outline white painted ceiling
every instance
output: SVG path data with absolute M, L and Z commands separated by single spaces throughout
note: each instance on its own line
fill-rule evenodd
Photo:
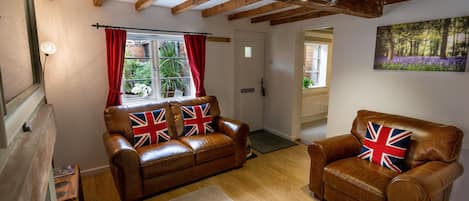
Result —
M 275 1 L 271 0 L 262 0 L 262 1 L 245 6 L 225 13 L 223 14 L 230 14 L 243 11 L 252 9 L 265 5 L 269 4 Z M 185 1 L 186 0 L 156 0 L 154 4 L 156 6 L 166 7 L 170 8 L 175 6 Z M 209 1 L 193 8 L 193 10 L 201 10 L 215 6 L 226 2 L 230 0 L 209 0 Z M 135 0 L 114 0 L 117 1 L 134 3 L 137 1 Z

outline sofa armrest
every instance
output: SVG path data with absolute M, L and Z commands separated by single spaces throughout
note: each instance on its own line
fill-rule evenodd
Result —
M 387 197 L 389 201 L 413 200 L 418 201 L 422 201 L 433 200 L 432 197 L 440 193 L 452 185 L 452 184 L 457 178 L 463 174 L 463 167 L 457 162 L 450 163 L 450 164 L 438 161 L 431 161 L 401 174 L 394 178 L 387 187 Z
M 140 161 L 139 156 L 137 152 L 133 147 L 127 140 L 126 138 L 118 134 L 114 134 L 104 133 L 103 138 L 104 144 L 109 158 L 111 171 L 116 185 L 122 200 L 136 200 L 143 196 L 143 183 L 142 178 L 140 172 Z
M 328 164 L 334 161 L 341 159 L 355 156 L 358 154 L 361 147 L 361 144 L 353 135 L 349 134 L 347 135 L 343 135 L 330 138 L 320 141 L 313 142 L 312 144 L 308 145 L 308 152 L 310 156 L 311 160 L 310 175 L 310 189 L 319 199 L 323 199 L 323 183 L 322 179 L 324 167 Z
M 215 120 L 217 130 L 221 132 L 230 137 L 234 141 L 235 145 L 235 163 L 237 167 L 241 167 L 246 160 L 246 151 L 247 139 L 249 132 L 249 126 L 245 123 L 224 117 L 217 117 Z

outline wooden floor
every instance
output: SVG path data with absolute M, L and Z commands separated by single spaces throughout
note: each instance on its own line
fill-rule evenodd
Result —
M 302 144 L 274 152 L 264 155 L 257 153 L 258 157 L 247 161 L 243 168 L 230 171 L 181 187 L 153 197 L 146 201 L 162 201 L 169 200 L 212 184 L 217 185 L 230 197 L 235 201 L 316 201 L 310 195 L 307 186 L 309 179 L 309 171 L 310 161 L 305 144 Z M 119 200 L 110 172 L 105 172 L 83 177 L 83 186 L 85 201 L 110 201 Z

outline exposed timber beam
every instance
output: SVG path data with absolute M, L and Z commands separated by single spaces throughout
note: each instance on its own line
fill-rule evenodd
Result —
M 351 15 L 368 18 L 374 18 L 382 16 L 383 10 L 384 0 L 337 0 L 333 1 L 317 0 L 280 0 L 280 1 L 296 5 L 300 5 L 306 7 L 314 8 L 323 11 L 346 14 Z
M 154 2 L 156 0 L 138 0 L 135 4 L 135 8 L 137 11 L 141 11 L 146 8 L 150 7 Z
M 182 3 L 176 6 L 171 9 L 173 15 L 176 15 L 191 9 L 194 7 L 204 3 L 208 2 L 208 0 L 187 0 Z
M 242 18 L 254 16 L 277 10 L 285 8 L 292 6 L 292 5 L 281 2 L 276 2 L 266 5 L 253 9 L 237 13 L 229 15 L 228 18 L 230 20 L 240 19 Z
M 261 1 L 262 0 L 231 0 L 226 2 L 204 10 L 202 12 L 202 16 L 205 17 L 209 17 L 215 15 L 232 10 Z
M 291 17 L 284 18 L 271 20 L 270 23 L 272 25 L 276 25 L 281 24 L 294 22 L 308 19 L 317 18 L 336 14 L 336 13 L 325 11 L 318 11 L 320 12 L 315 11 L 317 12 L 312 12 L 304 14 Z
M 299 7 L 301 8 L 292 9 L 275 13 L 261 16 L 252 18 L 251 21 L 251 23 L 257 23 L 265 21 L 269 21 L 283 18 L 290 17 L 298 15 L 301 15 L 313 12 L 314 11 L 318 11 L 311 8 L 303 7 Z
M 93 2 L 94 6 L 99 7 L 103 5 L 101 4 L 103 4 L 105 0 L 93 0 Z

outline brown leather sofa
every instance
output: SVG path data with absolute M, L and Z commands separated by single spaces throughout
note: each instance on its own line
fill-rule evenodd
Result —
M 110 166 L 115 184 L 122 200 L 139 200 L 150 195 L 233 168 L 241 167 L 245 163 L 247 137 L 249 130 L 247 125 L 237 121 L 221 117 L 216 97 L 202 97 L 191 100 L 131 107 L 123 106 L 110 107 L 105 110 L 105 122 L 108 130 L 103 136 L 104 142 L 110 161 Z M 172 137 L 170 141 L 158 144 L 145 146 L 135 149 L 130 142 L 133 138 L 128 116 L 129 113 L 155 110 L 166 107 L 167 114 L 166 118 L 169 132 Z M 213 121 L 215 132 L 211 134 L 185 137 L 176 137 L 183 132 L 182 114 L 180 109 L 180 105 L 195 105 L 204 103 L 211 103 L 210 113 L 215 116 Z
M 335 201 L 445 201 L 449 200 L 452 184 L 463 172 L 463 168 L 457 161 L 461 148 L 463 134 L 461 130 L 455 127 L 401 116 L 362 110 L 358 112 L 357 116 L 353 123 L 351 134 L 334 137 L 321 141 L 315 142 L 308 146 L 308 151 L 311 158 L 310 181 L 309 188 L 319 200 Z M 368 121 L 396 128 L 408 130 L 413 132 L 412 139 L 406 157 L 406 163 L 409 170 L 399 174 L 391 170 L 369 162 L 356 157 L 362 145 L 362 141 L 365 135 Z

